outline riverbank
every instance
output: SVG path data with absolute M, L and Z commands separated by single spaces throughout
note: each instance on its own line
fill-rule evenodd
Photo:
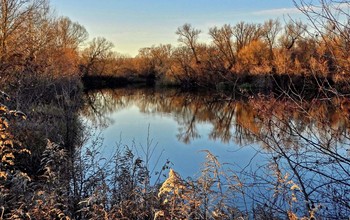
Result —
M 262 94 L 267 95 L 274 94 L 279 95 L 283 94 L 288 95 L 297 95 L 303 97 L 312 97 L 341 95 L 348 94 L 350 90 L 347 79 L 335 80 L 331 77 L 308 76 L 302 75 L 291 75 L 269 74 L 262 75 L 246 74 L 241 74 L 230 80 L 217 82 L 213 81 L 209 82 L 203 81 L 180 82 L 168 82 L 154 77 L 150 78 L 144 77 L 128 77 L 100 76 L 92 76 L 82 77 L 82 81 L 84 85 L 84 90 L 89 90 L 126 87 L 126 86 L 137 87 L 177 88 L 187 91 L 204 90 L 212 91 L 216 93 L 250 95 Z
M 116 76 L 96 75 L 90 75 L 86 76 L 80 77 L 84 85 L 85 89 L 90 90 L 96 89 L 111 88 L 115 88 L 122 87 L 130 85 L 143 86 L 154 86 L 156 82 L 155 77 L 153 76 L 128 76 L 130 77 L 124 76 Z

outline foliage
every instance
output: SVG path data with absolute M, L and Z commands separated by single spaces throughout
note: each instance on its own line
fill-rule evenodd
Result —
M 159 209 L 160 204 L 156 195 L 158 179 L 152 186 L 150 182 L 151 174 L 147 164 L 147 159 L 143 160 L 139 157 L 135 157 L 135 146 L 128 147 L 118 144 L 117 149 L 110 160 L 99 157 L 99 150 L 98 143 L 94 143 L 91 148 L 87 148 L 85 152 L 80 155 L 78 154 L 76 160 L 77 161 L 75 169 L 82 178 L 76 180 L 78 181 L 76 185 L 82 187 L 77 191 L 81 192 L 78 212 L 80 217 L 84 219 L 95 219 L 99 218 L 116 219 L 152 219 L 154 215 L 154 210 Z M 159 175 L 168 168 L 168 161 L 162 168 Z
M 16 215 L 16 209 L 12 209 L 14 206 L 18 208 L 21 203 L 25 198 L 22 197 L 26 191 L 27 185 L 31 180 L 29 176 L 18 167 L 18 157 L 26 154 L 30 154 L 30 152 L 18 142 L 10 132 L 11 121 L 12 121 L 17 117 L 27 118 L 25 114 L 19 111 L 14 110 L 10 110 L 5 103 L 10 97 L 5 93 L 1 92 L 0 122 L 0 156 L 1 160 L 0 167 L 0 199 L 2 206 L 2 213 L 1 218 L 6 215 L 11 211 Z

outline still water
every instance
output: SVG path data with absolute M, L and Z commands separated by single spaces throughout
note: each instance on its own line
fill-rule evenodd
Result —
M 195 178 L 200 175 L 199 171 L 205 159 L 204 150 L 208 150 L 217 157 L 221 164 L 230 166 L 227 170 L 236 182 L 230 184 L 243 195 L 238 201 L 250 201 L 250 205 L 265 204 L 283 210 L 287 207 L 296 211 L 305 210 L 310 213 L 316 210 L 324 216 L 347 216 L 350 212 L 350 144 L 350 101 L 343 97 L 311 99 L 272 96 L 238 97 L 220 94 L 183 92 L 176 90 L 136 89 L 122 89 L 95 91 L 86 94 L 85 107 L 81 114 L 91 127 L 96 126 L 104 139 L 102 153 L 105 158 L 112 155 L 118 143 L 133 147 L 141 158 L 150 158 L 150 171 L 160 170 L 165 161 L 171 161 L 171 167 L 184 178 L 188 177 Z M 149 153 L 153 156 L 147 156 L 147 146 L 149 146 Z
M 183 178 L 197 176 L 200 167 L 204 160 L 205 156 L 204 150 L 208 150 L 216 156 L 223 163 L 231 163 L 238 167 L 253 166 L 263 160 L 263 156 L 256 153 L 260 151 L 258 142 L 253 138 L 240 133 L 237 129 L 242 129 L 236 125 L 236 118 L 235 111 L 238 107 L 236 102 L 230 101 L 231 98 L 225 96 L 221 97 L 203 93 L 186 93 L 175 90 L 129 89 L 110 90 L 96 91 L 87 95 L 88 101 L 83 115 L 91 125 L 97 125 L 104 140 L 103 154 L 107 157 L 112 154 L 117 142 L 130 146 L 134 145 L 138 150 L 139 156 L 145 158 L 142 149 L 147 147 L 147 142 L 155 150 L 151 159 L 151 168 L 159 169 L 166 160 L 170 161 L 173 169 L 180 173 Z

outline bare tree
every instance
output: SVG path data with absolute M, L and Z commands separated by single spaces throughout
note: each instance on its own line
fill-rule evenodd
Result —
M 192 25 L 187 23 L 177 29 L 176 34 L 179 36 L 178 41 L 184 44 L 191 49 L 192 52 L 196 62 L 198 65 L 200 62 L 200 61 L 198 57 L 197 52 L 198 37 L 201 32 L 201 30 L 196 29 L 191 26 Z
M 350 5 L 350 1 L 346 0 L 342 0 L 338 1 L 334 0 L 319 0 L 315 1 L 293 0 L 296 7 L 306 16 L 312 27 L 315 33 L 315 36 L 326 46 L 327 50 L 326 58 L 331 65 L 330 72 L 343 74 L 347 73 L 350 67 L 350 63 L 349 59 L 350 53 L 350 16 L 349 9 Z
M 37 9 L 42 7 L 46 7 L 45 0 L 1 0 L 0 9 L 0 57 L 1 61 L 5 61 L 9 56 L 11 54 L 15 53 L 15 51 L 19 45 L 20 39 L 24 37 L 26 33 L 24 31 L 28 29 L 23 29 L 23 26 L 25 23 L 33 14 Z
M 209 29 L 209 34 L 213 40 L 213 42 L 226 59 L 229 64 L 229 65 L 227 69 L 231 69 L 234 66 L 235 62 L 235 58 L 233 44 L 232 38 L 233 36 L 233 31 L 231 26 L 226 24 L 220 28 L 214 27 Z
M 60 46 L 64 48 L 68 48 L 77 49 L 79 45 L 87 39 L 88 35 L 88 34 L 86 30 L 83 26 L 76 22 L 72 22 L 69 18 L 65 17 L 62 17 L 57 20 L 57 42 Z
M 289 50 L 295 46 L 296 42 L 304 36 L 307 32 L 307 26 L 301 22 L 300 21 L 298 22 L 289 22 L 284 28 L 284 33 L 280 39 L 282 45 L 285 49 Z
M 240 22 L 233 27 L 233 34 L 236 39 L 236 47 L 237 53 L 245 46 L 252 42 L 252 41 L 256 40 L 260 38 L 262 33 L 261 25 L 255 24 L 251 24 L 243 22 Z
M 281 24 L 278 19 L 272 20 L 273 19 L 269 19 L 269 20 L 265 22 L 262 28 L 262 34 L 264 38 L 267 42 L 269 46 L 269 52 L 270 62 L 273 63 L 274 56 L 273 49 L 275 46 L 277 38 L 278 35 L 281 30 Z
M 111 49 L 113 48 L 113 44 L 105 39 L 106 38 L 99 37 L 98 38 L 94 38 L 89 44 L 89 45 L 83 52 L 83 58 L 84 60 L 82 66 L 83 75 L 86 76 L 93 73 L 101 74 L 102 69 L 96 69 L 98 68 L 98 64 L 101 64 L 100 67 L 103 66 L 104 62 L 110 57 L 112 53 Z

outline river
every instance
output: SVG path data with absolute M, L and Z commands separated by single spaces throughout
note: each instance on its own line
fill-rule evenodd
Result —
M 190 177 L 194 179 L 200 176 L 207 150 L 217 157 L 221 164 L 229 166 L 229 170 L 242 182 L 244 194 L 249 196 L 251 202 L 258 202 L 266 199 L 281 208 L 285 206 L 288 200 L 301 203 L 309 212 L 322 206 L 328 208 L 337 206 L 337 212 L 349 213 L 349 207 L 333 201 L 350 201 L 350 197 L 344 194 L 350 191 L 349 140 L 349 103 L 347 99 L 339 97 L 307 100 L 299 98 L 265 96 L 245 97 L 203 92 L 190 93 L 173 89 L 121 88 L 121 89 L 94 91 L 86 93 L 85 107 L 81 114 L 88 125 L 101 133 L 103 141 L 102 156 L 108 158 L 115 150 L 117 146 L 129 145 L 141 158 L 145 157 L 154 178 L 167 160 L 171 161 L 170 166 L 184 178 Z

